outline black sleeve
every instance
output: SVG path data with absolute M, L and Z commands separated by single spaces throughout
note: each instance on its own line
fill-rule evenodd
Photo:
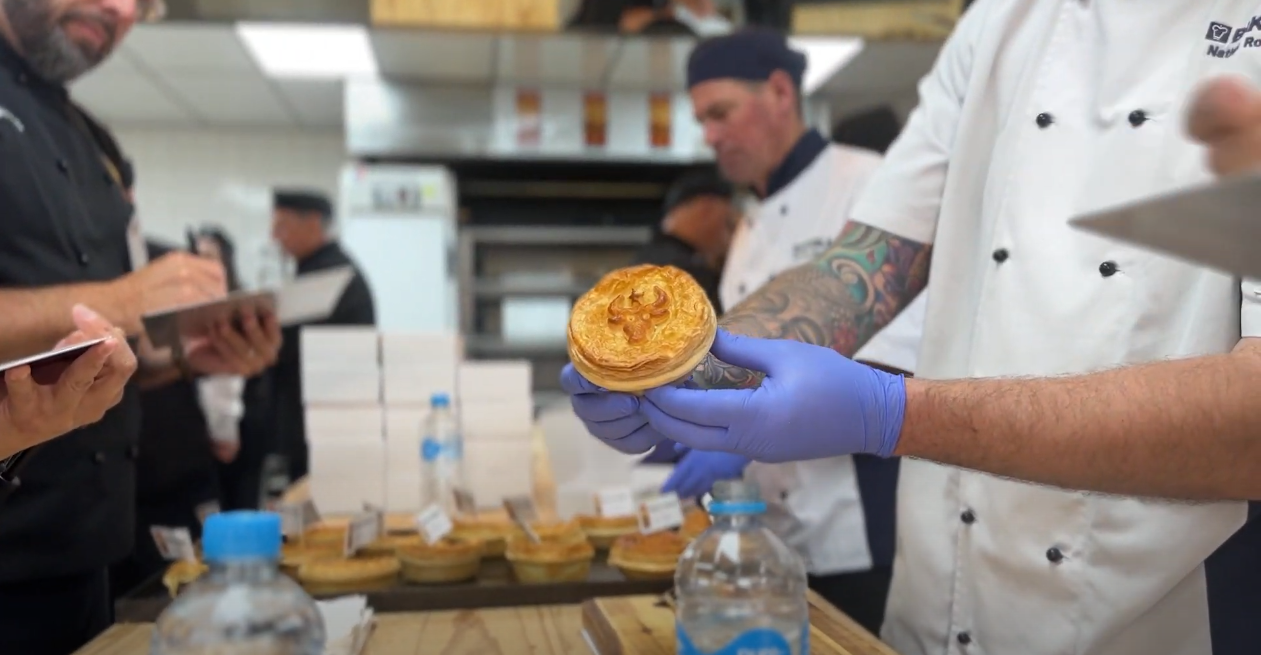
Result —
M 332 314 L 325 323 L 329 325 L 376 325 L 374 301 L 369 287 L 361 274 L 357 272 L 340 299 Z

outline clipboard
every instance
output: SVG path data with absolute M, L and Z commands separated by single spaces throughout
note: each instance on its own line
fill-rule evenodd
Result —
M 108 337 L 102 337 L 76 344 L 63 347 L 9 362 L 0 364 L 0 390 L 5 386 L 2 375 L 9 370 L 23 366 L 30 366 L 32 378 L 37 384 L 44 385 L 55 384 L 60 378 L 63 372 L 76 360 L 91 348 L 106 341 Z
M 1261 216 L 1257 215 L 1261 202 L 1261 175 L 1247 175 L 1207 184 L 1071 219 L 1069 224 L 1085 231 L 1141 246 L 1236 276 L 1261 278 Z

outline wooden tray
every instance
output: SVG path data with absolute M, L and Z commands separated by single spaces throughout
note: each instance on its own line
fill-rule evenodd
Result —
M 627 581 L 624 576 L 599 558 L 593 563 L 590 575 L 585 582 L 542 585 L 521 585 L 514 580 L 508 562 L 501 560 L 490 560 L 483 563 L 478 579 L 468 583 L 448 585 L 422 586 L 401 584 L 392 588 L 366 594 L 376 612 L 409 612 L 577 604 L 595 597 L 665 593 L 672 585 L 672 581 Z M 171 600 L 159 574 L 115 603 L 115 621 L 122 623 L 141 623 L 155 621 Z
M 602 598 L 586 601 L 583 605 L 583 629 L 597 655 L 674 655 L 676 651 L 674 612 L 659 596 L 635 596 L 616 598 Z M 810 648 L 812 655 L 897 655 L 893 650 L 813 592 L 809 592 L 811 631 Z

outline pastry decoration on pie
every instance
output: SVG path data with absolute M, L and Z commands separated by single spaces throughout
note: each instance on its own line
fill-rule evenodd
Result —
M 476 577 L 480 569 L 483 553 L 483 544 L 476 539 L 448 536 L 432 544 L 422 542 L 400 546 L 395 550 L 402 567 L 402 576 L 405 581 L 421 584 L 437 584 L 467 581 Z
M 648 534 L 630 534 L 619 537 L 613 545 L 609 555 L 609 564 L 619 569 L 630 580 L 668 579 L 673 577 L 679 558 L 691 541 L 672 530 Z
M 168 590 L 172 598 L 176 596 L 181 588 L 196 581 L 209 570 L 205 564 L 199 561 L 189 560 L 180 560 L 173 563 L 168 567 L 163 576 L 163 584 Z
M 591 383 L 612 391 L 636 393 L 677 382 L 688 377 L 708 353 L 716 334 L 716 314 L 704 291 L 687 272 L 672 266 L 639 265 L 610 272 L 574 304 L 568 327 L 568 354 L 575 369 Z
M 698 507 L 692 507 L 685 513 L 683 525 L 679 529 L 680 535 L 689 540 L 695 539 L 707 530 L 712 524 L 710 517 L 706 511 Z
M 299 567 L 298 574 L 299 581 L 306 590 L 313 595 L 330 595 L 378 590 L 390 587 L 396 582 L 401 568 L 399 560 L 393 556 L 365 556 L 346 559 L 314 559 L 306 561 Z
M 482 543 L 483 549 L 483 556 L 487 558 L 498 558 L 503 556 L 506 548 L 506 542 L 508 537 L 518 531 L 515 525 L 506 517 L 495 518 L 468 516 L 458 516 L 452 518 L 453 524 L 452 536 L 478 541 Z
M 575 538 L 572 533 L 563 533 L 540 535 L 540 541 L 536 543 L 523 534 L 514 535 L 509 538 L 505 557 L 511 563 L 516 580 L 525 584 L 541 584 L 563 582 L 583 582 L 589 575 L 592 561 L 595 556 L 595 548 L 583 537 Z
M 581 515 L 577 518 L 582 530 L 593 545 L 599 550 L 607 550 L 611 547 L 618 537 L 638 531 L 638 521 L 635 515 L 612 517 L 589 515 Z

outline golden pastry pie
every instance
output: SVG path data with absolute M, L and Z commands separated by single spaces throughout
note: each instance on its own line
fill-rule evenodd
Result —
M 452 536 L 478 541 L 482 544 L 484 558 L 497 558 L 504 556 L 507 538 L 518 530 L 508 518 L 482 518 L 466 516 L 452 518 L 453 524 Z
M 298 571 L 304 562 L 320 559 L 344 559 L 344 548 L 342 544 L 308 545 L 300 542 L 286 543 L 282 546 L 280 564 L 280 570 L 291 578 L 298 579 Z
M 163 576 L 163 584 L 168 590 L 172 598 L 176 596 L 181 588 L 196 581 L 209 570 L 205 564 L 199 561 L 187 560 L 179 560 L 169 566 Z
M 300 540 L 304 545 L 315 547 L 338 545 L 344 546 L 348 528 L 347 524 L 327 523 L 313 525 L 305 530 Z
M 585 581 L 589 575 L 592 561 L 595 556 L 595 550 L 585 538 L 575 539 L 569 534 L 542 536 L 537 544 L 521 533 L 509 538 L 505 556 L 511 564 L 516 579 L 523 584 L 534 584 Z
M 394 555 L 397 549 L 404 546 L 421 545 L 425 543 L 423 538 L 417 533 L 411 534 L 387 534 L 376 541 L 360 549 L 356 555 L 365 556 Z
M 617 270 L 607 275 L 574 304 L 568 327 L 568 354 L 575 369 L 593 384 L 614 391 L 637 393 L 687 378 L 708 354 L 716 333 L 716 315 L 707 295 L 689 274 L 679 268 L 668 266 L 641 265 Z
M 611 547 L 618 537 L 638 531 L 638 522 L 635 516 L 606 517 L 600 516 L 583 515 L 578 517 L 579 525 L 593 546 L 599 550 L 607 550 Z
M 686 539 L 692 540 L 698 537 L 708 529 L 712 524 L 708 513 L 699 507 L 689 508 L 685 514 L 683 524 L 680 528 L 679 533 Z
M 475 578 L 479 572 L 482 559 L 482 543 L 472 539 L 448 536 L 431 545 L 424 542 L 399 546 L 396 551 L 402 567 L 402 577 L 405 581 L 421 584 L 435 584 L 461 582 Z
M 679 559 L 690 541 L 677 533 L 670 531 L 664 531 L 646 535 L 642 534 L 625 535 L 617 539 L 610 552 L 608 563 L 621 570 L 628 580 L 668 579 L 673 577 Z
M 401 566 L 398 559 L 393 556 L 378 556 L 374 557 L 358 557 L 347 559 L 314 559 L 306 561 L 299 567 L 298 574 L 299 581 L 310 594 L 324 596 L 380 590 L 394 585 L 397 581 Z

